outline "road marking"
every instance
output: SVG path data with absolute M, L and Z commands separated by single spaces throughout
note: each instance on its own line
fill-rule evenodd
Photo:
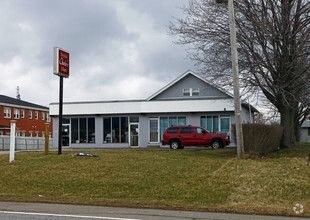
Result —
M 67 217 L 82 218 L 95 219 L 112 220 L 138 220 L 140 219 L 135 219 L 121 218 L 105 217 L 91 216 L 73 215 L 57 214 L 45 213 L 41 213 L 23 212 L 5 211 L 0 211 L 0 213 L 7 214 L 12 214 L 29 215 L 47 216 L 63 217 Z

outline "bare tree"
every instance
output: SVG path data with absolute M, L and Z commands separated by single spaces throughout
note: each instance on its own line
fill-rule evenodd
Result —
M 267 99 L 277 108 L 281 116 L 281 124 L 284 128 L 284 133 L 282 145 L 288 148 L 296 139 L 297 129 L 300 124 L 310 113 L 309 92 L 310 80 L 310 0 L 236 0 L 235 4 L 240 77 L 241 85 L 246 92 L 262 92 Z M 190 0 L 189 5 L 183 8 L 185 18 L 175 19 L 170 25 L 170 33 L 179 36 L 177 43 L 190 45 L 188 52 L 189 58 L 197 62 L 200 72 L 208 76 L 224 86 L 232 86 L 230 52 L 229 25 L 227 4 L 219 4 L 214 0 Z

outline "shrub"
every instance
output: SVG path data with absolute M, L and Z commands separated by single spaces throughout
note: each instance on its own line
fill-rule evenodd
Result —
M 283 127 L 276 125 L 253 124 L 244 124 L 242 125 L 243 133 L 244 149 L 246 154 L 255 155 L 267 155 L 271 152 L 275 151 L 279 149 L 281 140 L 283 133 Z M 232 133 L 234 137 L 234 141 L 236 138 L 235 125 L 232 125 Z

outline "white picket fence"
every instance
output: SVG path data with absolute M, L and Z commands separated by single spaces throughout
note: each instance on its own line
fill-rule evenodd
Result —
M 45 148 L 45 138 L 41 137 L 25 137 L 17 136 L 15 140 L 15 150 L 44 150 Z M 10 136 L 6 136 L 0 135 L 0 151 L 6 151 L 10 150 Z M 52 138 L 50 138 L 49 141 L 49 147 L 53 146 L 52 145 Z

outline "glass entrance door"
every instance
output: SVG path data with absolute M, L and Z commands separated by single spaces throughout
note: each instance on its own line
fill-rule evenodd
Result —
M 137 123 L 130 123 L 130 147 L 138 147 L 139 145 L 139 124 Z
M 67 147 L 71 146 L 70 145 L 70 125 L 63 124 L 62 127 L 62 146 Z
M 159 119 L 157 118 L 150 118 L 149 125 L 149 132 L 150 130 L 149 138 L 149 142 L 152 143 L 159 143 Z

